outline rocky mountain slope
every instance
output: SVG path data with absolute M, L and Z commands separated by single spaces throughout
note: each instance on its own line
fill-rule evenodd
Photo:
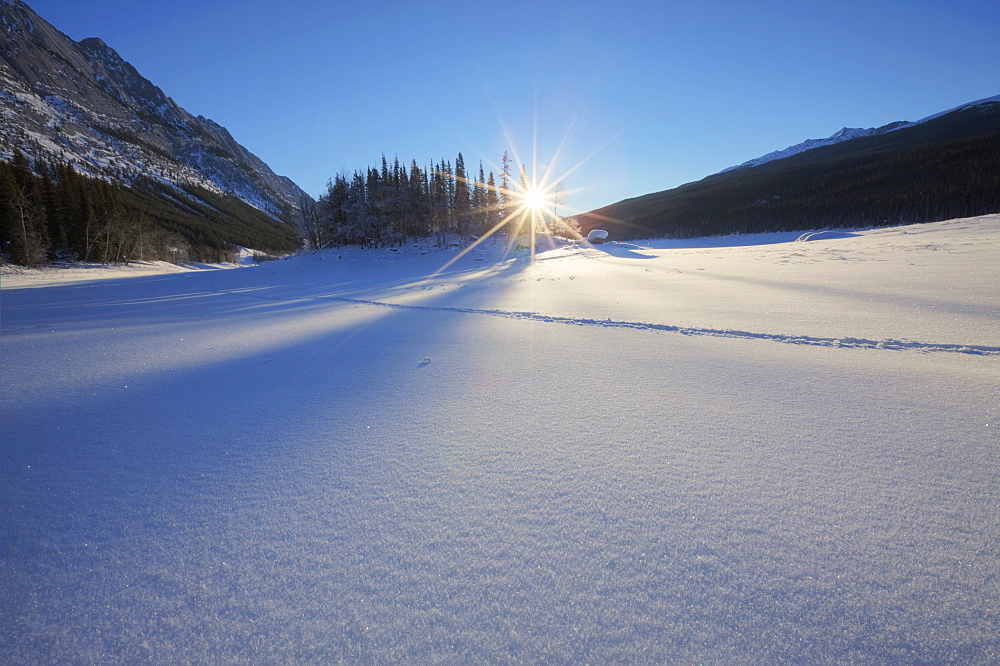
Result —
M 302 207 L 311 205 L 312 199 L 289 179 L 277 175 L 262 161 L 237 142 L 225 128 L 212 121 L 186 112 L 98 37 L 75 42 L 41 18 L 21 0 L 0 0 L 0 32 L 3 36 L 0 63 L 0 159 L 10 159 L 15 149 L 32 157 L 71 162 L 80 173 L 132 182 L 141 177 L 181 186 L 199 186 L 216 193 L 232 195 L 282 222 L 299 221 Z

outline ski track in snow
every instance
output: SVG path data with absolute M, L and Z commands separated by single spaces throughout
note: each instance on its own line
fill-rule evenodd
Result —
M 1000 355 L 1000 347 L 991 346 L 941 343 L 930 343 L 908 340 L 874 340 L 852 337 L 831 338 L 801 335 L 760 333 L 730 329 L 717 329 L 656 323 L 558 316 L 533 312 L 441 306 L 421 306 L 336 296 L 318 296 L 313 299 L 394 309 L 442 312 L 481 315 L 580 326 L 594 326 L 674 333 L 692 336 L 704 336 L 735 339 L 764 340 L 781 343 L 837 348 L 869 349 L 926 352 L 944 352 L 990 356 Z M 278 300 L 259 295 L 253 295 L 263 300 Z

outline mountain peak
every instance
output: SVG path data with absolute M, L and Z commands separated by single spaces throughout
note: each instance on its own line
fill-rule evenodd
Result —
M 180 186 L 197 185 L 215 192 L 232 194 L 279 220 L 311 198 L 289 180 L 277 176 L 267 165 L 234 140 L 222 126 L 189 113 L 177 105 L 100 37 L 90 37 L 76 42 L 46 22 L 19 0 L 0 1 L 0 32 L 4 32 L 5 48 L 0 57 L 0 113 L 4 118 L 0 131 L 1 159 L 10 159 L 12 149 L 33 155 L 71 161 L 79 172 L 132 182 L 139 177 L 150 178 Z
M 106 44 L 102 39 L 95 37 L 82 39 L 78 44 L 82 51 L 86 53 L 92 61 L 97 61 L 117 69 L 128 68 L 132 72 L 134 76 L 141 78 L 137 71 L 113 48 Z
M 111 49 L 100 37 L 90 37 L 84 39 L 79 42 L 80 45 L 92 50 L 103 49 Z
M 906 121 L 899 123 L 894 123 L 877 128 L 854 128 L 844 127 L 827 138 L 808 139 L 800 143 L 747 161 L 735 166 L 725 169 L 720 173 L 759 166 L 766 163 L 798 154 L 816 148 L 827 146 L 861 137 L 884 133 L 908 124 Z

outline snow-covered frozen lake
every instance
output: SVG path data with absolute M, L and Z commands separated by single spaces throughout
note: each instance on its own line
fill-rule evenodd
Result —
M 793 242 L 799 234 L 573 247 L 497 262 L 497 250 L 473 251 L 437 276 L 432 274 L 457 252 L 342 250 L 231 270 L 96 269 L 3 275 L 0 308 L 0 650 L 4 663 L 895 663 L 997 663 L 1000 659 L 1000 372 L 1000 215 Z

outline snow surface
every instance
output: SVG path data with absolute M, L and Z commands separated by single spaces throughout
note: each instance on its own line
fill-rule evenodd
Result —
M 458 251 L 409 246 L 402 251 L 344 249 L 236 269 L 128 274 L 130 269 L 2 274 L 0 297 L 0 627 L 0 653 L 5 663 L 436 663 L 996 663 L 1000 658 L 1000 463 L 997 432 L 1000 215 L 795 242 L 801 233 L 570 247 L 498 261 L 498 248 L 477 249 L 434 276 Z

